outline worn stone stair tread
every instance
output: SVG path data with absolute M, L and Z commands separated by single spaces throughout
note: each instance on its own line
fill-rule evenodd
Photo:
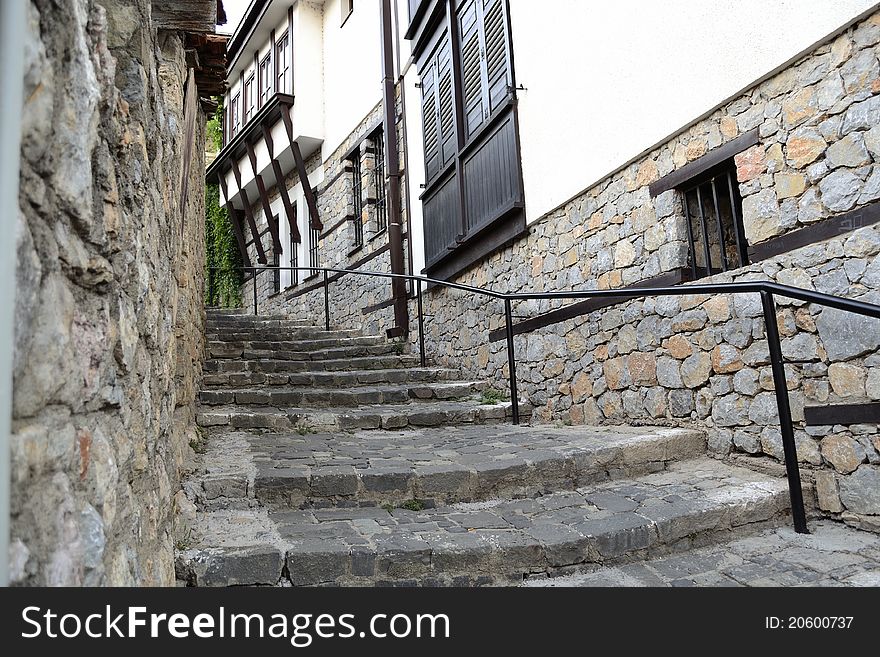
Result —
M 707 457 L 671 464 L 666 471 L 528 499 L 458 504 L 420 511 L 371 507 L 283 511 L 255 510 L 223 510 L 198 514 L 194 521 L 193 544 L 178 554 L 178 577 L 194 585 L 277 584 L 287 577 L 295 585 L 347 584 L 448 585 L 501 584 L 519 583 L 525 575 L 590 565 L 616 563 L 731 538 L 738 532 L 751 531 L 785 515 L 789 506 L 785 479 L 770 477 Z
M 386 338 L 379 336 L 362 335 L 356 336 L 333 337 L 318 335 L 316 337 L 298 338 L 281 335 L 277 336 L 261 336 L 245 340 L 209 340 L 207 344 L 209 349 L 219 348 L 238 349 L 246 350 L 261 349 L 304 351 L 312 345 L 377 345 L 386 343 Z
M 233 359 L 256 360 L 262 359 L 277 360 L 333 360 L 343 358 L 373 356 L 394 355 L 400 353 L 400 346 L 389 343 L 387 344 L 363 345 L 351 345 L 336 347 L 327 347 L 316 349 L 281 350 L 269 349 L 248 349 L 240 350 L 236 348 L 226 350 L 216 349 L 209 350 L 209 354 L 212 359 Z
M 345 405 L 353 408 L 378 404 L 400 404 L 416 399 L 463 399 L 472 397 L 486 386 L 482 381 L 455 381 L 413 382 L 378 384 L 356 384 L 344 389 L 337 388 L 281 387 L 230 387 L 212 390 L 202 390 L 199 394 L 200 402 L 205 405 L 234 404 L 241 406 L 281 406 L 293 404 L 306 406 L 310 408 L 319 408 Z
M 225 429 L 209 433 L 207 464 L 222 464 L 225 454 L 244 454 L 228 468 L 207 470 L 189 491 L 202 509 L 235 504 L 249 495 L 264 504 L 295 508 L 313 505 L 368 505 L 395 504 L 413 499 L 435 506 L 457 502 L 529 496 L 565 490 L 612 479 L 663 470 L 669 462 L 693 458 L 705 453 L 705 435 L 698 430 L 670 428 L 510 426 L 497 426 L 429 428 L 398 432 L 375 432 L 300 434 L 293 432 L 261 433 Z
M 204 372 L 209 373 L 228 372 L 226 373 L 251 371 L 260 372 L 298 372 L 314 370 L 329 371 L 341 371 L 356 368 L 365 371 L 372 371 L 376 369 L 406 368 L 416 366 L 419 361 L 418 356 L 394 354 L 396 355 L 364 356 L 348 358 L 333 358 L 317 360 L 305 359 L 290 360 L 261 358 L 247 359 L 212 359 L 205 362 Z
M 221 386 L 240 385 L 295 386 L 331 387 L 351 386 L 386 383 L 404 383 L 452 381 L 459 377 L 459 372 L 453 369 L 437 367 L 401 367 L 367 370 L 338 370 L 334 371 L 308 370 L 297 372 L 268 373 L 251 371 L 237 372 L 206 372 L 202 381 L 203 389 L 213 390 Z
M 401 429 L 408 426 L 419 427 L 461 423 L 478 423 L 503 420 L 509 417 L 511 410 L 511 402 L 502 402 L 495 404 L 479 404 L 473 401 L 445 401 L 427 400 L 387 405 L 382 404 L 362 406 L 358 408 L 329 407 L 325 408 L 301 408 L 249 407 L 245 410 L 235 406 L 202 407 L 198 416 L 198 423 L 204 427 L 229 425 L 239 428 L 293 429 L 299 426 L 309 430 Z M 531 414 L 531 406 L 523 400 L 520 404 L 520 414 L 525 418 Z
M 815 520 L 810 523 L 810 534 L 797 534 L 791 526 L 771 527 L 747 536 L 658 557 L 638 563 L 602 566 L 556 577 L 538 576 L 522 582 L 525 587 L 626 587 L 762 586 L 880 586 L 880 549 L 875 535 L 832 520 Z
M 209 344 L 221 342 L 226 343 L 252 342 L 275 341 L 281 340 L 286 341 L 320 339 L 342 339 L 364 337 L 363 333 L 358 331 L 338 330 L 327 331 L 318 327 L 298 328 L 287 331 L 268 331 L 261 329 L 225 330 L 209 330 L 206 334 L 206 339 Z

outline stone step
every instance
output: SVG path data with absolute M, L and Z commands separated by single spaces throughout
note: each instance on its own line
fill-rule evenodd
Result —
M 555 577 L 542 576 L 526 580 L 523 585 L 527 587 L 656 587 L 735 586 L 763 587 L 772 586 L 880 586 L 880 548 L 875 534 L 853 528 L 832 520 L 811 521 L 809 534 L 797 534 L 789 524 L 765 529 L 756 534 L 668 555 L 642 562 L 613 566 L 603 566 L 583 572 Z
M 666 471 L 528 499 L 459 504 L 430 509 L 339 508 L 275 511 L 264 508 L 195 513 L 191 543 L 178 553 L 176 564 L 178 578 L 194 586 L 259 585 L 469 585 L 518 583 L 535 574 L 626 562 L 726 539 L 781 522 L 787 513 L 788 497 L 785 481 L 705 457 L 672 464 Z
M 278 359 L 215 359 L 206 361 L 203 367 L 204 373 L 238 373 L 251 372 L 274 373 L 290 373 L 311 371 L 322 372 L 333 372 L 353 370 L 367 371 L 418 367 L 419 357 L 411 355 L 395 355 L 368 356 L 345 358 L 313 360 L 303 359 L 292 360 Z
M 351 330 L 335 330 L 327 331 L 320 327 L 310 327 L 306 328 L 298 328 L 287 331 L 271 331 L 259 329 L 210 331 L 205 335 L 208 342 L 241 342 L 281 340 L 290 341 L 295 340 L 328 339 L 338 339 L 364 337 L 362 332 Z
M 445 425 L 476 424 L 506 421 L 510 416 L 511 410 L 510 402 L 483 405 L 473 401 L 424 401 L 405 404 L 366 406 L 358 408 L 326 408 L 322 409 L 296 408 L 252 407 L 245 409 L 234 406 L 203 407 L 198 414 L 198 424 L 203 427 L 224 426 L 249 429 L 260 428 L 282 430 L 292 429 L 304 432 L 339 431 L 433 427 Z M 527 418 L 532 411 L 526 402 L 520 402 L 520 413 L 523 419 Z
M 317 338 L 298 340 L 266 340 L 244 341 L 209 341 L 207 345 L 209 356 L 213 358 L 231 358 L 240 357 L 245 353 L 270 352 L 306 352 L 337 348 L 369 346 L 388 346 L 385 338 L 378 336 L 360 336 L 341 338 Z
M 229 373 L 207 373 L 203 376 L 202 385 L 210 389 L 221 386 L 308 386 L 317 388 L 350 387 L 372 384 L 395 383 L 435 382 L 456 380 L 459 376 L 459 372 L 451 369 L 437 368 L 413 368 L 409 369 L 385 369 L 342 371 L 307 371 L 291 373 L 267 373 L 252 371 Z
M 248 310 L 244 308 L 230 308 L 210 307 L 206 307 L 206 314 L 208 318 L 234 316 L 239 316 L 248 314 Z
M 485 501 L 494 498 L 531 497 L 663 470 L 669 463 L 705 455 L 706 441 L 704 433 L 688 429 L 629 427 L 482 426 L 478 427 L 448 427 L 395 432 L 326 433 L 301 435 L 291 432 L 253 433 L 236 429 L 210 432 L 203 462 L 215 465 L 224 461 L 230 453 L 240 455 L 225 468 L 195 476 L 187 489 L 199 509 L 232 506 L 254 499 L 263 504 L 298 508 L 310 506 L 397 506 L 412 499 L 431 507 L 461 502 Z
M 292 328 L 325 328 L 324 324 L 317 322 L 313 319 L 295 319 L 282 316 L 263 317 L 245 316 L 233 316 L 221 318 L 206 318 L 206 326 L 210 329 L 234 329 L 239 328 L 244 329 L 277 328 L 287 327 Z
M 485 382 L 457 382 L 417 383 L 378 386 L 370 385 L 352 387 L 347 389 L 329 388 L 305 388 L 273 387 L 217 389 L 200 391 L 199 400 L 201 404 L 213 406 L 228 404 L 235 404 L 240 407 L 263 406 L 284 407 L 288 406 L 321 407 L 339 407 L 352 408 L 371 405 L 408 403 L 412 400 L 445 400 L 470 398 L 486 387 Z
M 248 360 L 299 360 L 303 361 L 332 360 L 344 358 L 356 358 L 368 356 L 382 356 L 399 355 L 403 346 L 384 342 L 383 344 L 375 344 L 340 346 L 317 348 L 308 348 L 287 350 L 271 349 L 242 349 L 236 346 L 220 345 L 214 347 L 209 350 L 209 358 L 241 359 Z

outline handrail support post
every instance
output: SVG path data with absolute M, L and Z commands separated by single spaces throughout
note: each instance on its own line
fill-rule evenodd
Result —
M 514 425 L 518 425 L 520 421 L 518 402 L 517 383 L 516 366 L 513 335 L 513 327 L 511 301 L 509 297 L 504 297 L 507 347 L 509 371 L 509 382 L 511 398 L 512 421 Z
M 794 526 L 797 533 L 804 534 L 809 533 L 806 522 L 806 517 L 790 405 L 776 316 L 774 296 L 768 289 L 760 291 L 776 399 L 779 417 L 785 465 L 788 482 Z
M 420 365 L 422 368 L 426 367 L 425 338 L 424 333 L 424 319 L 423 306 L 422 287 L 421 280 L 416 279 L 417 295 L 418 327 L 420 358 Z
M 330 316 L 329 293 L 329 284 L 327 270 L 323 270 L 324 303 L 325 325 L 326 331 L 330 332 Z
M 255 268 L 252 273 L 253 287 L 254 316 L 258 316 L 258 296 L 257 281 L 257 277 L 259 273 Z

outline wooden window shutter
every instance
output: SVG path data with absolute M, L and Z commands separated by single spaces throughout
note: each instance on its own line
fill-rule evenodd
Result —
M 486 68 L 490 112 L 494 112 L 507 98 L 511 82 L 506 21 L 505 19 L 504 0 L 482 0 L 483 6 L 483 20 L 485 40 Z
M 437 101 L 437 68 L 436 61 L 431 61 L 421 78 L 422 90 L 422 99 L 424 134 L 424 152 L 426 167 L 426 176 L 429 181 L 436 176 L 441 167 L 440 158 L 439 129 Z
M 487 114 L 484 98 L 486 87 L 484 76 L 485 66 L 478 9 L 478 0 L 470 0 L 459 8 L 458 23 L 459 34 L 463 107 L 466 135 L 470 137 L 483 123 Z
M 437 61 L 437 86 L 439 125 L 440 163 L 441 167 L 453 159 L 457 151 L 457 138 L 455 128 L 455 109 L 453 89 L 453 76 L 450 40 L 446 39 L 438 52 Z

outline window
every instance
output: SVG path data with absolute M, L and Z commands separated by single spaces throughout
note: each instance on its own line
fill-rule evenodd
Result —
M 376 230 L 377 234 L 383 232 L 387 227 L 387 199 L 385 181 L 385 159 L 384 136 L 382 132 L 377 132 L 373 138 L 374 162 L 374 181 L 376 197 Z
M 438 50 L 432 58 L 422 77 L 423 120 L 426 173 L 428 182 L 434 179 L 453 158 L 457 151 L 453 89 L 451 49 L 450 43 L 444 36 Z
M 458 11 L 459 51 L 461 66 L 463 112 L 467 138 L 471 136 L 507 98 L 511 80 L 508 54 L 504 0 L 469 0 Z
M 354 0 L 341 0 L 340 7 L 341 5 L 341 26 L 344 25 L 353 12 L 354 6 Z
M 244 92 L 244 122 L 247 123 L 253 116 L 255 112 L 256 96 L 255 83 L 255 79 L 252 73 L 245 83 Z
M 280 268 L 281 264 L 281 254 L 275 252 L 273 255 L 273 267 L 276 267 L 273 271 L 273 293 L 276 294 L 280 292 L 281 288 L 281 272 Z M 276 215 L 274 219 L 276 223 L 279 217 Z
M 298 265 L 298 245 L 294 240 L 292 232 L 291 232 L 289 243 L 289 250 L 290 268 L 291 266 L 289 287 L 295 287 L 299 282 L 299 272 L 296 268 Z M 295 203 L 292 207 L 293 213 L 293 222 L 296 223 L 297 219 L 297 207 Z
M 277 92 L 291 94 L 292 92 L 291 51 L 290 46 L 289 32 L 285 32 L 282 36 L 276 43 L 277 79 Z
M 355 247 L 359 247 L 363 245 L 363 200 L 362 196 L 363 188 L 362 180 L 361 157 L 360 149 L 356 149 L 350 157 L 350 161 L 352 166 L 353 222 L 354 230 L 354 238 L 353 243 Z
M 426 185 L 422 196 L 426 271 L 442 278 L 455 274 L 499 248 L 507 237 L 525 231 L 524 200 L 514 97 L 515 80 L 512 63 L 507 6 L 509 0 L 459 0 L 445 4 L 446 14 L 436 11 L 423 21 L 424 30 L 431 30 L 431 37 L 419 37 L 414 45 L 414 55 L 421 78 Z M 411 8 L 423 13 L 423 4 L 412 4 Z
M 688 232 L 689 254 L 689 264 L 694 279 L 745 266 L 748 262 L 747 245 L 742 224 L 742 203 L 737 182 L 735 165 L 731 158 L 682 186 L 683 204 Z
M 231 125 L 230 133 L 233 138 L 237 134 L 241 126 L 240 105 L 240 94 L 236 94 L 233 98 L 231 104 Z
M 264 105 L 272 95 L 273 79 L 271 63 L 271 54 L 267 54 L 265 58 L 261 61 L 259 66 L 260 84 L 260 106 Z
M 320 231 L 310 226 L 309 229 L 309 267 L 318 267 L 320 263 L 319 258 L 319 247 Z M 318 275 L 319 271 L 311 270 L 309 276 L 310 278 Z

